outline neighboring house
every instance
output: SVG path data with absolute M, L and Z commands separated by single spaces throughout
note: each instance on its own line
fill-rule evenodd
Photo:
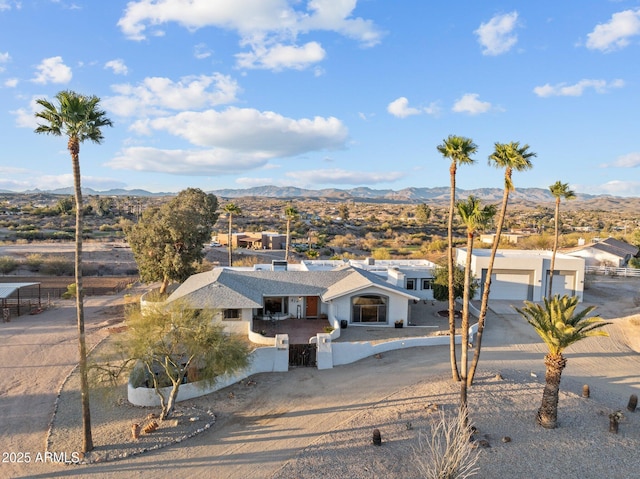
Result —
M 520 241 L 525 237 L 523 234 L 515 233 L 502 233 L 500 237 L 501 242 L 507 242 L 511 244 L 516 244 Z M 490 234 L 481 234 L 480 239 L 481 243 L 486 244 L 492 244 L 494 240 L 495 232 Z
M 548 251 L 526 250 L 498 250 L 495 258 L 491 280 L 490 299 L 496 300 L 537 301 L 542 301 L 547 292 L 552 253 Z M 585 263 L 583 259 L 558 253 L 555 260 L 555 267 L 553 279 L 553 294 L 576 296 L 582 301 L 584 285 L 584 277 Z M 471 261 L 472 274 L 480 283 L 476 298 L 480 298 L 483 291 L 491 251 L 487 249 L 474 249 Z M 462 248 L 457 250 L 456 260 L 458 265 L 464 266 L 468 250 Z
M 360 324 L 384 326 L 394 326 L 395 321 L 401 320 L 406 326 L 409 321 L 409 301 L 416 301 L 421 298 L 410 293 L 404 287 L 393 284 L 374 272 L 344 264 L 337 269 L 327 270 L 307 270 L 283 267 L 268 268 L 259 264 L 256 269 L 226 268 L 216 268 L 211 271 L 192 275 L 170 295 L 168 302 L 184 298 L 193 308 L 218 310 L 218 318 L 228 331 L 245 334 L 253 331 L 253 320 L 272 319 L 327 319 L 329 325 L 336 329 L 346 324 Z
M 231 241 L 234 248 L 264 249 L 275 250 L 280 250 L 286 248 L 286 235 L 274 232 L 265 231 L 263 232 L 245 232 L 233 233 Z M 214 240 L 224 246 L 228 245 L 228 234 L 219 234 Z
M 630 259 L 637 256 L 639 252 L 639 248 L 622 241 L 612 238 L 608 238 L 603 240 L 564 251 L 566 255 L 583 258 L 587 266 L 599 266 L 626 267 Z

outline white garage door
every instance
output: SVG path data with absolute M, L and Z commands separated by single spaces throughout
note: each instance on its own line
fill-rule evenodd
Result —
M 533 300 L 533 283 L 532 285 L 533 272 L 524 270 L 522 271 L 505 271 L 495 270 L 492 275 L 490 295 L 490 299 L 511 300 Z
M 552 294 L 553 295 L 559 294 L 560 296 L 564 295 L 573 296 L 575 293 L 575 272 L 571 271 L 558 271 L 556 270 L 553 275 Z M 548 291 L 548 285 L 547 288 Z

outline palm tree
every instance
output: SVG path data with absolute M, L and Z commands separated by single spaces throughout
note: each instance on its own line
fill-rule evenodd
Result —
M 477 145 L 469 138 L 453 135 L 449 135 L 437 149 L 443 156 L 451 161 L 450 166 L 450 199 L 448 223 L 448 249 L 447 254 L 449 293 L 448 299 L 450 344 L 450 357 L 453 380 L 459 381 L 460 377 L 456 361 L 455 344 L 455 311 L 454 280 L 453 220 L 455 205 L 456 183 L 456 172 L 458 164 L 471 164 L 475 161 L 470 157 L 477 152 Z
M 285 261 L 288 261 L 290 246 L 290 229 L 291 221 L 296 220 L 299 216 L 299 212 L 294 206 L 290 205 L 285 208 L 284 212 L 286 219 L 287 223 L 286 236 Z
M 548 290 L 548 296 L 549 300 L 552 296 L 552 284 L 554 272 L 556 255 L 558 247 L 559 237 L 559 215 L 561 198 L 565 198 L 567 200 L 574 199 L 576 196 L 574 192 L 570 190 L 567 183 L 562 183 L 557 181 L 549 187 L 551 193 L 555 198 L 555 209 L 554 224 L 555 232 L 551 263 L 549 275 Z
M 93 450 L 87 371 L 87 359 L 84 320 L 82 274 L 82 256 L 83 206 L 79 157 L 80 145 L 87 139 L 99 145 L 104 139 L 100 128 L 113 125 L 111 120 L 106 117 L 106 112 L 98 108 L 100 100 L 97 96 L 84 96 L 71 91 L 61 91 L 56 95 L 57 105 L 45 99 L 38 99 L 37 102 L 44 110 L 35 113 L 36 118 L 44 121 L 35 129 L 36 133 L 50 134 L 56 136 L 64 136 L 68 138 L 67 147 L 71 156 L 74 181 L 76 220 L 75 251 L 75 272 L 77 319 L 79 350 L 79 370 L 81 378 L 81 398 L 83 433 L 83 453 Z
M 466 410 L 467 404 L 467 377 L 469 338 L 468 332 L 469 328 L 469 308 L 471 285 L 471 259 L 473 251 L 473 245 L 474 237 L 477 232 L 482 230 L 490 223 L 496 212 L 496 207 L 493 205 L 482 206 L 480 200 L 473 196 L 469 196 L 466 201 L 461 201 L 456 204 L 457 210 L 461 220 L 466 227 L 467 233 L 467 252 L 465 268 L 462 320 L 461 326 L 462 332 L 461 357 L 460 377 L 461 379 L 461 391 L 460 406 Z
M 537 423 L 546 428 L 551 429 L 557 427 L 557 415 L 558 395 L 562 372 L 566 365 L 567 360 L 562 353 L 567 347 L 576 342 L 590 336 L 608 336 L 608 332 L 597 330 L 610 323 L 601 320 L 599 316 L 587 317 L 596 306 L 587 307 L 583 311 L 576 313 L 576 307 L 578 303 L 578 297 L 561 296 L 556 295 L 550 300 L 544 297 L 544 306 L 527 301 L 524 308 L 516 309 L 536 331 L 541 338 L 548 347 L 549 352 L 545 357 L 545 387 L 543 391 L 542 403 L 537 413 Z
M 228 258 L 229 266 L 232 267 L 233 265 L 232 251 L 233 247 L 232 240 L 232 225 L 233 215 L 240 215 L 242 212 L 240 208 L 233 203 L 227 203 L 224 208 L 224 210 L 227 214 L 228 218 Z
M 483 287 L 480 311 L 478 321 L 478 328 L 476 336 L 476 348 L 467 381 L 470 386 L 473 382 L 481 350 L 481 344 L 488 304 L 493 266 L 500 241 L 501 234 L 505 219 L 510 191 L 515 190 L 512 180 L 513 171 L 524 171 L 532 168 L 531 158 L 537 156 L 534 152 L 529 152 L 529 145 L 520 146 L 520 142 L 511 142 L 506 144 L 494 143 L 494 151 L 489 157 L 489 164 L 499 168 L 504 168 L 504 190 L 501 208 L 498 218 L 485 280 Z

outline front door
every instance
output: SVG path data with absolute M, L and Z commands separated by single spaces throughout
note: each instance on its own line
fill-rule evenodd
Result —
M 316 296 L 307 296 L 305 299 L 305 318 L 318 318 L 318 310 L 319 298 Z

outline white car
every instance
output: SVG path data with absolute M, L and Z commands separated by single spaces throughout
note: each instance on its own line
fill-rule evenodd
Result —
M 214 241 L 210 243 L 210 246 L 213 247 L 218 247 L 222 246 L 221 243 L 217 242 L 218 241 Z

